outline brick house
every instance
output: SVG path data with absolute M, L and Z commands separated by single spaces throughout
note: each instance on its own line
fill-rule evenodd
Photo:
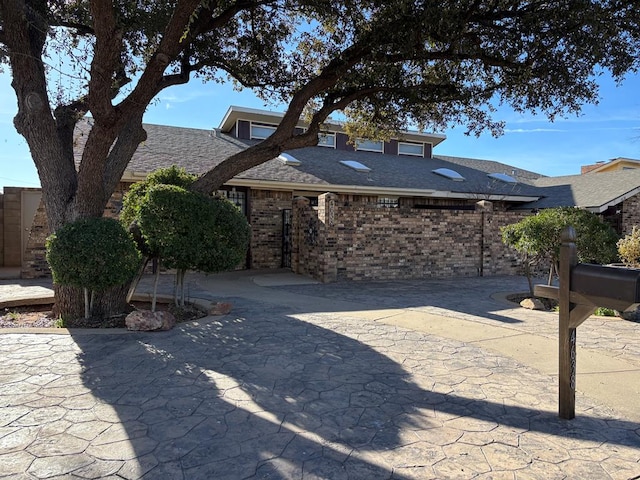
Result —
M 500 227 L 515 222 L 539 208 L 561 205 L 575 205 L 591 209 L 611 219 L 619 218 L 619 228 L 626 233 L 640 218 L 640 210 L 636 196 L 640 188 L 640 172 L 607 172 L 567 177 L 547 177 L 498 162 L 436 155 L 432 150 L 445 140 L 445 136 L 410 132 L 388 142 L 358 141 L 352 145 L 339 124 L 328 124 L 317 146 L 291 151 L 234 177 L 216 194 L 228 196 L 246 215 L 252 227 L 252 238 L 246 268 L 261 269 L 285 267 L 327 282 L 342 279 L 375 279 L 512 274 L 519 270 L 516 256 L 501 243 Z M 227 157 L 269 136 L 283 115 L 277 113 L 231 106 L 217 129 L 207 130 L 145 125 L 149 138 L 138 148 L 106 210 L 107 215 L 118 215 L 123 195 L 131 183 L 142 180 L 151 171 L 174 164 L 196 174 L 202 174 Z M 42 205 L 36 209 L 31 226 L 21 229 L 30 232 L 23 242 L 20 258 L 16 255 L 15 212 L 23 209 L 16 198 L 26 199 L 23 189 L 5 188 L 0 214 L 4 214 L 2 252 L 4 266 L 21 265 L 23 278 L 48 274 L 44 254 L 44 241 L 48 231 Z M 80 124 L 77 133 L 79 151 L 88 124 Z M 29 223 L 26 213 L 21 225 Z

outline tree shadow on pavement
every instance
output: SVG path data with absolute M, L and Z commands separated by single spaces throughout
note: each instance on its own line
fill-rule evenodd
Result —
M 489 459 L 452 458 L 444 449 L 475 429 L 477 442 L 484 433 L 501 431 L 515 442 L 514 451 L 519 450 L 517 439 L 525 432 L 539 432 L 557 440 L 560 449 L 565 441 L 638 448 L 637 425 L 586 417 L 570 422 L 559 420 L 553 412 L 503 402 L 499 373 L 517 374 L 517 366 L 510 370 L 494 358 L 482 359 L 481 353 L 466 351 L 455 355 L 433 337 L 390 330 L 392 343 L 384 354 L 368 344 L 376 344 L 375 334 L 370 341 L 360 341 L 358 332 L 350 335 L 284 314 L 287 308 L 243 299 L 234 299 L 236 307 L 232 315 L 181 325 L 169 332 L 93 335 L 75 334 L 74 339 L 81 350 L 82 382 L 101 403 L 96 409 L 111 425 L 94 438 L 86 452 L 103 461 L 124 463 L 119 473 L 130 478 L 167 479 L 368 479 L 441 478 L 456 474 L 462 468 L 480 473 L 496 469 Z M 474 371 L 484 371 L 499 378 L 488 382 L 490 393 L 473 388 Z M 542 377 L 535 386 L 541 395 L 553 395 L 552 388 Z M 529 381 L 528 372 L 516 380 L 516 391 Z M 529 467 L 545 468 L 532 455 Z M 420 344 L 421 355 L 406 349 Z

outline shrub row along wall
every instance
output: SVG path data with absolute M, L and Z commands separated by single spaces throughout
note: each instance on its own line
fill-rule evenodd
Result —
M 412 208 L 380 208 L 367 197 L 353 198 L 327 193 L 319 197 L 317 210 L 311 207 L 306 199 L 295 199 L 294 204 L 294 226 L 292 268 L 298 273 L 309 275 L 323 282 L 339 280 L 386 279 L 513 274 L 518 273 L 518 262 L 514 252 L 502 245 L 499 227 L 517 221 L 527 213 L 500 211 L 494 212 L 490 202 L 484 202 L 475 210 L 428 210 Z

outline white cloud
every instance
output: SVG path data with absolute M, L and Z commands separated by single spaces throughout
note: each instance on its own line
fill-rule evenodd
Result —
M 507 133 L 539 133 L 543 132 L 548 133 L 546 132 L 563 133 L 568 131 L 566 130 L 550 128 L 536 128 L 528 129 L 520 128 L 518 129 L 505 129 L 504 132 Z

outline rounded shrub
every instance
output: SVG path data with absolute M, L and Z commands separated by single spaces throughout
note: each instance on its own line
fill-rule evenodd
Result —
M 136 274 L 141 258 L 132 238 L 120 223 L 114 219 L 101 217 L 83 219 L 67 224 L 48 237 L 46 243 L 47 252 L 46 257 L 51 268 L 54 282 L 58 284 L 78 287 L 100 292 L 117 285 L 121 285 L 131 280 Z
M 246 255 L 250 233 L 250 228 L 245 217 L 235 206 L 225 199 L 208 197 L 174 185 L 154 185 L 149 190 L 139 208 L 139 224 L 145 240 L 153 251 L 158 252 L 165 265 L 171 268 L 196 270 L 211 273 L 232 269 L 240 264 Z
M 640 266 L 640 229 L 634 226 L 631 233 L 620 239 L 617 243 L 618 254 L 623 263 L 628 267 L 636 267 Z

